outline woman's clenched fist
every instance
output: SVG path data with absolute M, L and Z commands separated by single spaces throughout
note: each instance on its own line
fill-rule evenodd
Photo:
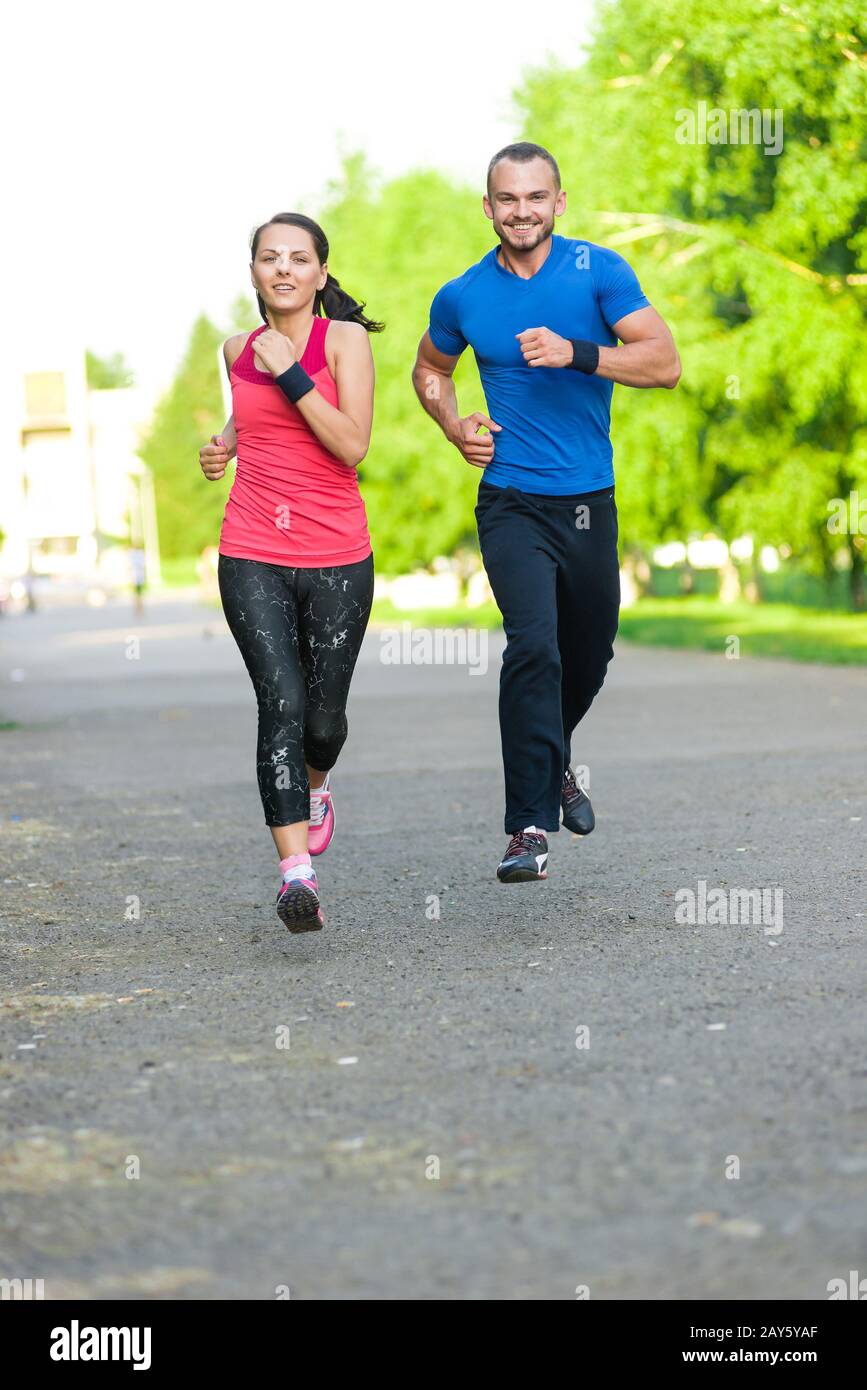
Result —
M 200 465 L 206 478 L 211 481 L 219 480 L 224 476 L 229 460 L 229 448 L 222 436 L 212 436 L 210 442 L 200 448 Z

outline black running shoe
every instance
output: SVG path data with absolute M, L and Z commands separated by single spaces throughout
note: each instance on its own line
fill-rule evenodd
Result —
M 513 834 L 503 859 L 497 867 L 497 877 L 503 883 L 539 880 L 547 878 L 548 845 L 546 835 L 541 832 L 520 831 Z
M 595 817 L 590 800 L 578 784 L 571 769 L 567 768 L 565 772 L 561 794 L 562 820 L 564 827 L 578 835 L 587 835 L 595 828 Z

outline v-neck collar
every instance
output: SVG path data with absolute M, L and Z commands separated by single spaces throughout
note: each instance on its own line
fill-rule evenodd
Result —
M 501 265 L 498 259 L 499 246 L 492 249 L 491 254 L 496 271 L 507 280 L 524 286 L 535 285 L 550 273 L 557 249 L 556 243 L 561 239 L 556 234 L 552 234 L 550 250 L 542 266 L 531 277 L 521 277 Z

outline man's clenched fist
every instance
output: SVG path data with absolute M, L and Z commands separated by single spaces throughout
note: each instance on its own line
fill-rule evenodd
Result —
M 529 366 L 568 367 L 573 361 L 573 349 L 571 341 L 561 337 L 545 327 L 527 329 L 517 335 L 525 361 Z
M 500 431 L 502 427 L 494 422 L 486 415 L 480 412 L 475 412 L 468 416 L 457 420 L 453 429 L 449 431 L 448 437 L 469 464 L 483 468 L 493 460 L 494 452 L 494 441 L 492 433 L 478 434 L 480 427 L 492 431 Z

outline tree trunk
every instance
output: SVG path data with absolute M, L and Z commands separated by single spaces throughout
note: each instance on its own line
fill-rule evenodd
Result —
M 858 612 L 863 611 L 867 605 L 867 592 L 865 592 L 865 558 L 862 537 L 849 535 L 849 546 L 851 565 L 849 577 L 850 601 L 852 609 Z M 856 544 L 861 539 L 862 545 Z

